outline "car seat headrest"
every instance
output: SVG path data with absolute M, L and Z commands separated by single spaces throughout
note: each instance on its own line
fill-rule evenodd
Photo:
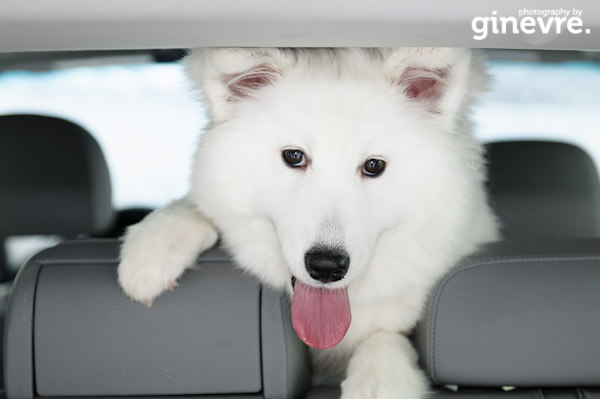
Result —
M 487 144 L 488 155 L 489 183 L 491 203 L 500 219 L 502 236 L 506 239 L 531 239 L 600 237 L 600 183 L 594 162 L 586 152 L 573 145 L 559 142 L 537 141 L 509 141 Z
M 598 334 L 600 327 L 600 288 L 600 239 L 583 240 L 508 241 L 489 244 L 478 253 L 468 258 L 444 277 L 433 291 L 427 311 L 415 333 L 421 359 L 433 382 L 439 385 L 453 385 L 477 387 L 550 387 L 597 386 L 600 366 L 600 349 Z
M 109 227 L 113 219 L 113 209 L 111 199 L 111 185 L 108 168 L 98 143 L 81 127 L 62 119 L 36 115 L 0 115 L 0 236 L 36 234 L 55 234 L 70 235 L 100 233 Z
M 291 325 L 289 304 L 281 293 L 260 285 L 253 279 L 234 268 L 230 259 L 217 249 L 205 251 L 198 260 L 197 269 L 187 272 L 175 290 L 161 295 L 150 308 L 129 300 L 119 287 L 116 273 L 121 242 L 116 240 L 85 239 L 64 242 L 31 258 L 19 272 L 8 301 L 5 323 L 5 386 L 7 398 L 62 397 L 171 397 L 212 395 L 257 398 L 303 397 L 310 384 L 310 364 L 307 349 L 297 337 Z

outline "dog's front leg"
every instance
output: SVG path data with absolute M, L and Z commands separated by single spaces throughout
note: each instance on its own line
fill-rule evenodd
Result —
M 177 280 L 186 269 L 194 265 L 197 257 L 200 253 L 214 245 L 218 237 L 216 229 L 205 217 L 198 212 L 186 198 L 173 202 L 165 208 L 153 212 L 139 223 L 128 228 L 124 237 L 124 243 L 121 249 L 120 263 L 118 269 L 118 280 L 125 293 L 132 299 L 150 306 L 155 298 L 165 290 L 174 288 Z
M 342 399 L 418 399 L 424 397 L 428 386 L 424 373 L 418 368 L 416 352 L 409 341 L 405 336 L 395 333 L 380 331 L 370 336 L 359 345 L 352 356 L 348 366 L 346 379 L 342 383 Z

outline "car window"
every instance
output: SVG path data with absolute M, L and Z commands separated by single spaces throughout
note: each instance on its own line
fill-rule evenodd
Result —
M 0 74 L 0 114 L 19 113 L 31 113 L 62 117 L 81 125 L 95 137 L 104 152 L 110 171 L 113 188 L 113 201 L 116 209 L 139 206 L 157 207 L 183 195 L 187 191 L 190 164 L 198 134 L 206 122 L 203 109 L 194 98 L 194 94 L 184 77 L 181 64 L 141 64 L 83 67 L 45 72 L 29 72 L 17 71 Z
M 108 162 L 113 183 L 113 201 L 117 209 L 135 206 L 159 207 L 184 194 L 187 190 L 191 159 L 198 136 L 207 121 L 204 108 L 187 82 L 180 64 L 173 63 L 159 64 L 144 64 L 79 67 L 46 72 L 6 72 L 0 75 L 0 114 L 15 113 L 36 113 L 64 117 L 82 125 L 92 133 L 100 143 Z M 475 111 L 476 133 L 483 141 L 515 139 L 538 139 L 561 140 L 577 144 L 586 149 L 598 163 L 600 159 L 600 111 L 600 66 L 590 61 L 565 62 L 559 63 L 495 61 L 489 63 L 489 70 L 494 79 L 493 86 L 480 102 Z
M 553 140 L 564 141 L 578 145 L 586 150 L 599 166 L 600 158 L 600 86 L 600 64 L 590 61 L 555 63 L 527 62 L 491 62 L 490 71 L 494 80 L 493 87 L 482 99 L 480 104 L 476 109 L 475 118 L 477 135 L 485 141 L 498 140 L 525 139 Z

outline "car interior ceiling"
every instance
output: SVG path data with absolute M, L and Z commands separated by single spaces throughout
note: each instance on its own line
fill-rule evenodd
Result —
M 12 235 L 51 234 L 66 238 L 66 242 L 33 257 L 26 265 L 6 310 L 7 291 L 0 299 L 0 317 L 6 317 L 3 353 L 5 397 L 138 397 L 163 396 L 265 398 L 289 396 L 319 399 L 339 398 L 339 387 L 311 386 L 307 350 L 290 338 L 289 320 L 281 308 L 281 295 L 261 287 L 232 268 L 215 267 L 231 261 L 217 249 L 200 257 L 201 270 L 238 297 L 235 305 L 228 309 L 227 300 L 216 295 L 209 300 L 200 293 L 212 288 L 201 278 L 191 277 L 178 291 L 178 299 L 156 308 L 151 318 L 139 307 L 124 301 L 115 279 L 120 235 L 150 212 L 148 208 L 114 209 L 111 200 L 111 181 L 102 151 L 90 134 L 77 124 L 60 118 L 24 114 L 0 116 L 0 242 Z M 488 247 L 458 268 L 458 276 L 436 291 L 438 301 L 428 312 L 414 337 L 425 367 L 434 378 L 436 398 L 597 398 L 600 390 L 584 388 L 593 385 L 596 363 L 590 359 L 598 350 L 590 348 L 596 317 L 585 311 L 578 317 L 571 310 L 585 308 L 581 300 L 600 300 L 591 285 L 581 287 L 582 297 L 573 299 L 560 282 L 581 282 L 569 270 L 585 270 L 584 277 L 594 280 L 600 261 L 597 256 L 600 234 L 600 182 L 594 162 L 584 150 L 571 144 L 551 141 L 513 140 L 486 144 L 492 205 L 501 219 L 504 242 Z M 554 320 L 549 312 L 539 317 L 532 313 L 512 319 L 518 299 L 535 302 L 527 292 L 537 287 L 535 265 L 552 262 L 552 267 L 544 269 L 558 298 L 548 291 L 542 295 L 548 302 L 561 307 L 567 324 L 579 323 L 589 331 L 564 344 L 564 368 L 571 371 L 559 377 L 545 355 L 552 347 Z M 108 63 L 112 57 L 149 57 L 157 62 L 177 62 L 186 52 L 182 50 L 116 51 L 0 54 L 0 72 L 13 69 L 44 70 L 56 68 L 58 61 L 92 58 Z M 508 355 L 501 353 L 501 338 L 457 310 L 465 301 L 478 304 L 477 315 L 495 311 L 511 323 L 523 338 Z M 600 61 L 599 52 L 486 50 L 489 59 L 553 62 L 578 59 Z M 502 304 L 486 303 L 486 294 L 494 290 L 484 283 L 508 270 L 523 283 L 496 293 Z M 182 377 L 167 382 L 158 368 L 143 369 L 124 379 L 115 363 L 130 371 L 135 362 L 166 365 Z M 470 341 L 484 360 L 476 363 L 450 343 L 474 331 L 481 332 Z M 219 336 L 197 334 L 203 320 L 211 320 L 235 347 L 218 347 Z M 8 267 L 4 246 L 0 244 L 0 277 L 6 287 L 13 286 L 14 272 Z M 219 312 L 242 312 L 236 306 L 247 308 L 245 315 L 230 323 Z M 264 349 L 266 340 L 283 354 L 279 356 Z M 67 355 L 63 341 L 79 349 L 77 353 Z M 198 365 L 192 356 L 204 356 L 208 362 Z M 484 270 L 491 276 L 473 275 L 473 270 Z M 436 344 L 437 361 L 432 354 L 431 341 Z M 144 350 L 160 347 L 158 355 Z M 489 258 L 505 260 L 490 265 Z M 510 331 L 504 324 L 497 331 Z M 450 389 L 457 383 L 465 389 Z M 431 339 L 435 327 L 438 335 Z

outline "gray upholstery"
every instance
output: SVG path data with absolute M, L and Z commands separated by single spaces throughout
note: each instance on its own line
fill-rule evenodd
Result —
M 553 240 L 533 242 L 501 242 L 488 245 L 482 251 L 466 260 L 443 279 L 433 293 L 426 315 L 417 331 L 416 338 L 421 358 L 433 383 L 439 385 L 454 384 L 462 386 L 534 386 L 539 387 L 600 386 L 600 311 L 600 240 Z
M 65 243 L 36 255 L 20 271 L 10 296 L 5 324 L 5 367 L 7 398 L 32 398 L 36 395 L 62 397 L 185 395 L 233 395 L 232 397 L 259 398 L 303 397 L 308 386 L 310 369 L 307 351 L 294 334 L 289 319 L 289 308 L 281 294 L 261 286 L 232 267 L 231 262 L 219 250 L 206 251 L 199 260 L 197 269 L 186 274 L 175 291 L 162 294 L 151 308 L 132 302 L 122 293 L 116 281 L 119 242 L 115 240 L 79 240 Z
M 506 392 L 500 389 L 490 389 L 486 390 L 474 389 L 461 389 L 456 392 L 444 389 L 438 389 L 431 395 L 431 399 L 478 399 L 482 398 L 491 399 L 595 399 L 600 398 L 600 391 L 597 389 L 575 388 L 551 389 L 543 389 L 539 388 L 529 389 L 526 388 L 507 391 Z
M 489 183 L 491 202 L 502 223 L 502 234 L 505 239 L 582 238 L 591 237 L 600 237 L 600 183 L 595 165 L 589 155 L 579 148 L 566 143 L 542 141 L 508 141 L 489 144 L 487 148 Z
M 113 210 L 111 200 L 111 187 L 108 169 L 100 148 L 94 139 L 82 128 L 63 119 L 34 115 L 0 115 L 0 236 L 35 234 L 51 234 L 74 235 L 82 233 L 98 233 L 108 229 L 113 219 Z
M 493 389 L 485 389 L 461 388 L 456 391 L 443 388 L 432 389 L 426 399 L 479 399 L 483 398 L 488 399 L 600 399 L 600 390 L 596 389 L 581 388 L 546 389 L 536 388 L 524 388 L 505 391 L 499 388 Z M 307 394 L 306 399 L 340 399 L 340 389 L 337 387 L 315 387 Z

